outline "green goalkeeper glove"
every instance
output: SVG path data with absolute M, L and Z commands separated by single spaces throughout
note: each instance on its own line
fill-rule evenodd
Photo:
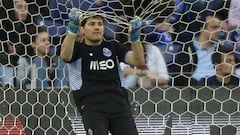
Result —
M 68 31 L 73 34 L 77 34 L 79 28 L 81 24 L 81 21 L 83 16 L 82 12 L 78 9 L 76 8 L 72 8 L 69 13 L 68 16 L 69 20 L 68 27 Z
M 140 17 L 136 16 L 130 21 L 130 29 L 129 30 L 130 34 L 130 38 L 131 42 L 135 42 L 140 40 L 140 29 L 142 25 L 142 23 Z

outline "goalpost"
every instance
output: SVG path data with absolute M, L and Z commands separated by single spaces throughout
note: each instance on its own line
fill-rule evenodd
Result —
M 142 19 L 143 23 L 141 37 L 145 42 L 153 44 L 159 48 L 165 59 L 169 74 L 170 79 L 174 79 L 171 71 L 174 64 L 174 57 L 179 51 L 180 46 L 172 43 L 177 42 L 184 44 L 186 42 L 180 39 L 183 32 L 194 35 L 200 31 L 195 31 L 191 27 L 194 22 L 199 21 L 198 19 L 203 10 L 209 10 L 214 13 L 216 13 L 221 10 L 227 10 L 227 0 L 220 0 L 216 3 L 212 0 L 134 0 L 52 0 L 45 1 L 27 0 L 29 10 L 33 18 L 37 18 L 38 24 L 46 26 L 50 35 L 53 47 L 59 48 L 62 38 L 64 38 L 68 21 L 67 15 L 72 6 L 80 9 L 85 13 L 92 10 L 100 10 L 105 16 L 105 38 L 111 40 L 116 40 L 124 44 L 129 45 L 128 34 L 129 21 L 136 15 Z M 139 133 L 141 135 L 208 135 L 212 132 L 222 135 L 226 133 L 234 133 L 240 135 L 240 92 L 239 88 L 232 88 L 224 87 L 212 88 L 207 86 L 203 87 L 194 87 L 190 86 L 184 87 L 175 86 L 173 84 L 166 86 L 158 86 L 151 88 L 146 88 L 143 86 L 129 89 L 129 97 Z M 12 134 L 31 135 L 85 135 L 81 121 L 81 117 L 74 104 L 70 89 L 65 87 L 67 85 L 62 83 L 62 87 L 54 88 L 32 88 L 28 89 L 8 88 L 0 88 L 0 135 Z M 0 11 L 8 12 L 13 9 L 7 9 L 0 1 Z M 0 18 L 1 29 L 5 30 L 2 22 L 10 17 L 8 15 Z M 0 78 L 6 76 L 6 72 L 3 71 Z M 66 66 L 59 68 L 59 70 L 66 70 Z M 56 77 L 54 79 L 62 82 L 64 81 Z M 6 53 L 2 47 L 0 53 Z M 32 73 L 39 68 L 36 66 Z M 9 34 L 13 31 L 4 31 Z M 8 41 L 2 41 L 1 44 L 6 43 Z M 185 37 L 191 40 L 194 39 L 190 37 Z M 181 68 L 184 65 L 177 65 Z M 11 66 L 11 63 L 6 64 Z M 67 76 L 67 73 L 62 76 Z M 165 24 L 160 26 L 159 24 Z

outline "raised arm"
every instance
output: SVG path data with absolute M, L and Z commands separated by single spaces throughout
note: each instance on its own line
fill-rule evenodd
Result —
M 63 42 L 61 46 L 61 50 L 60 55 L 61 59 L 66 62 L 71 60 L 74 48 L 74 46 L 76 39 L 78 30 L 80 26 L 80 22 L 82 17 L 82 14 L 79 9 L 75 8 L 72 8 L 70 11 L 70 13 L 68 15 L 70 21 L 69 22 L 68 27 L 68 31 L 66 37 L 65 37 Z
M 74 35 L 68 32 L 61 46 L 61 49 L 60 56 L 63 61 L 67 62 L 71 60 L 73 52 L 75 40 L 76 39 L 76 35 Z
M 140 30 L 142 23 L 139 17 L 135 17 L 134 19 L 130 21 L 130 26 L 131 24 L 129 31 L 130 35 L 130 39 L 132 43 L 132 45 L 131 43 L 132 51 L 128 52 L 126 56 L 126 63 L 127 63 L 134 66 L 141 65 L 143 65 L 145 63 L 144 56 L 144 52 L 142 44 L 140 41 Z

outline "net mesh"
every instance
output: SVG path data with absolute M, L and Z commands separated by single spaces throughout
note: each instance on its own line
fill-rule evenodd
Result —
M 124 44 L 129 45 L 128 34 L 129 21 L 135 16 L 139 16 L 142 20 L 143 24 L 141 31 L 141 40 L 146 44 L 158 47 L 164 60 L 169 78 L 170 83 L 163 85 L 156 84 L 154 87 L 147 87 L 140 83 L 139 87 L 129 88 L 129 99 L 131 103 L 138 130 L 140 135 L 158 135 L 162 134 L 169 135 L 208 135 L 212 134 L 227 135 L 240 134 L 240 117 L 239 110 L 240 92 L 238 87 L 211 87 L 206 84 L 198 87 L 191 85 L 189 81 L 186 86 L 176 86 L 173 80 L 181 76 L 185 79 L 191 79 L 186 73 L 182 72 L 185 67 L 186 65 L 176 62 L 176 57 L 183 52 L 182 47 L 194 40 L 196 35 L 201 31 L 200 26 L 206 22 L 200 17 L 207 11 L 220 16 L 222 22 L 220 26 L 226 34 L 219 38 L 218 43 L 222 46 L 228 46 L 236 52 L 236 57 L 239 58 L 239 24 L 231 20 L 237 19 L 240 3 L 236 1 L 231 2 L 227 0 L 136 0 L 132 1 L 126 0 L 48 0 L 50 1 L 27 0 L 27 7 L 22 6 L 17 11 L 24 15 L 21 10 L 28 9 L 26 19 L 22 21 L 15 17 L 14 12 L 16 9 L 18 1 L 22 2 L 23 0 L 14 1 L 10 0 L 2 0 L 0 3 L 0 35 L 1 45 L 0 58 L 1 60 L 0 71 L 1 86 L 0 91 L 0 135 L 12 134 L 31 135 L 39 135 L 43 134 L 50 135 L 55 135 L 75 134 L 80 135 L 85 134 L 81 120 L 81 117 L 76 108 L 72 97 L 68 82 L 68 75 L 66 66 L 59 58 L 59 48 L 66 32 L 66 27 L 69 20 L 67 16 L 69 11 L 73 7 L 77 7 L 83 12 L 96 11 L 104 14 L 105 18 L 105 39 L 116 40 Z M 49 48 L 48 56 L 45 60 L 35 59 L 36 53 L 27 51 L 32 47 L 32 41 L 36 35 L 40 26 L 46 27 L 49 35 L 51 44 Z M 26 66 L 20 65 L 19 61 L 25 61 Z M 238 77 L 238 69 L 232 76 Z M 22 66 L 24 67 L 22 71 L 17 70 Z M 225 25 L 228 20 L 231 26 Z M 178 68 L 181 72 L 175 72 Z M 18 73 L 24 73 L 20 77 Z M 235 18 L 230 19 L 232 14 Z M 228 15 L 230 9 L 231 13 Z

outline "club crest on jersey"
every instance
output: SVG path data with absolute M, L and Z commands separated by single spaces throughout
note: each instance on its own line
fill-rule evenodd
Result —
M 109 49 L 104 47 L 103 50 L 103 55 L 107 57 L 110 57 L 112 54 L 111 50 L 109 50 Z

